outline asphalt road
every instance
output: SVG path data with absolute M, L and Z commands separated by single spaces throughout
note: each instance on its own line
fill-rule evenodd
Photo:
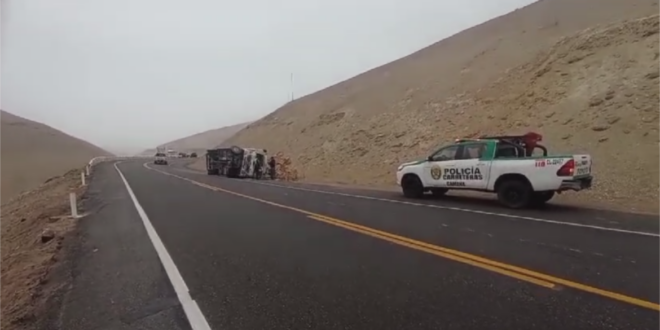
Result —
M 190 326 L 171 284 L 124 184 L 112 163 L 103 163 L 96 166 L 81 207 L 87 215 L 81 219 L 77 230 L 78 244 L 71 244 L 66 267 L 70 277 L 67 281 L 69 287 L 62 291 L 51 310 L 57 309 L 48 329 L 77 330 L 189 330 Z
M 176 166 L 144 166 L 143 162 L 124 162 L 119 167 L 163 242 L 190 291 L 212 329 L 585 329 L 658 329 L 658 218 L 618 213 L 562 209 L 510 213 L 491 204 L 467 203 L 455 200 L 410 202 L 386 192 L 236 180 L 196 173 Z M 163 273 L 153 272 L 143 276 L 160 280 Z M 170 288 L 164 286 L 165 297 Z

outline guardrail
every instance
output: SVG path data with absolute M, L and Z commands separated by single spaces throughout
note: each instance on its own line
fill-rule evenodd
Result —
M 137 157 L 115 157 L 99 156 L 91 159 L 85 167 L 85 169 L 80 173 L 81 183 L 82 186 L 86 186 L 87 182 L 86 178 L 90 175 L 94 166 L 104 162 L 112 161 L 131 160 L 141 159 L 144 160 L 153 159 L 156 157 L 149 157 L 143 156 Z M 70 209 L 72 218 L 79 218 L 85 215 L 78 214 L 77 195 L 74 188 L 69 194 Z
M 111 161 L 131 160 L 136 159 L 152 159 L 155 157 L 115 157 L 99 156 L 91 159 L 85 167 L 85 170 L 80 172 L 81 180 L 81 185 L 86 186 L 87 182 L 86 178 L 90 175 L 94 166 L 104 162 Z M 76 191 L 70 191 L 69 196 L 71 215 L 72 218 L 79 218 L 83 216 L 78 213 L 78 211 Z

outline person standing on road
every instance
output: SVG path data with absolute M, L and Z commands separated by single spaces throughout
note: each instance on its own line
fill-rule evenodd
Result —
M 274 157 L 272 155 L 269 159 L 268 164 L 270 172 L 270 176 L 272 180 L 276 179 L 276 162 Z
M 262 178 L 263 170 L 263 158 L 261 157 L 257 157 L 256 160 L 254 168 L 254 171 L 255 179 L 259 180 Z

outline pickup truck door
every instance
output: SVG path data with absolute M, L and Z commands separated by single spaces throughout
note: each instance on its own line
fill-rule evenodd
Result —
M 476 143 L 463 144 L 457 154 L 453 169 L 448 174 L 445 184 L 447 188 L 468 189 L 487 189 L 490 174 L 490 167 L 492 162 L 486 154 L 491 151 L 487 148 L 487 143 L 483 142 L 474 142 Z
M 440 149 L 430 156 L 429 160 L 425 165 L 423 169 L 422 179 L 425 187 L 443 188 L 447 187 L 444 179 L 445 173 L 455 166 L 455 158 L 459 149 L 460 145 L 451 145 Z

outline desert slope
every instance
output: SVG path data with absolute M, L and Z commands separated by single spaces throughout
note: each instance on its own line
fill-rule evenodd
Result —
M 390 185 L 394 183 L 393 173 L 400 162 L 426 155 L 431 149 L 458 136 L 474 136 L 487 133 L 524 133 L 531 130 L 543 133 L 548 147 L 554 152 L 588 152 L 595 157 L 594 171 L 597 178 L 593 191 L 575 195 L 581 202 L 613 203 L 651 211 L 658 209 L 658 0 L 543 0 L 464 31 L 413 54 L 288 104 L 249 126 L 228 140 L 225 144 L 256 145 L 290 155 L 299 171 L 309 180 L 357 184 Z
M 206 149 L 213 148 L 219 145 L 251 123 L 246 121 L 246 123 L 242 123 L 210 130 L 179 139 L 161 145 L 158 147 L 162 147 L 166 146 L 174 150 L 187 152 L 198 151 L 203 151 Z M 155 153 L 155 149 L 150 149 L 142 153 L 148 155 Z
M 87 142 L 68 135 L 49 126 L 14 115 L 2 110 L 0 114 L 1 170 L 2 179 L 1 188 L 2 204 L 21 192 L 35 188 L 51 177 L 61 175 L 72 169 L 84 166 L 92 157 L 110 155 L 108 152 Z

